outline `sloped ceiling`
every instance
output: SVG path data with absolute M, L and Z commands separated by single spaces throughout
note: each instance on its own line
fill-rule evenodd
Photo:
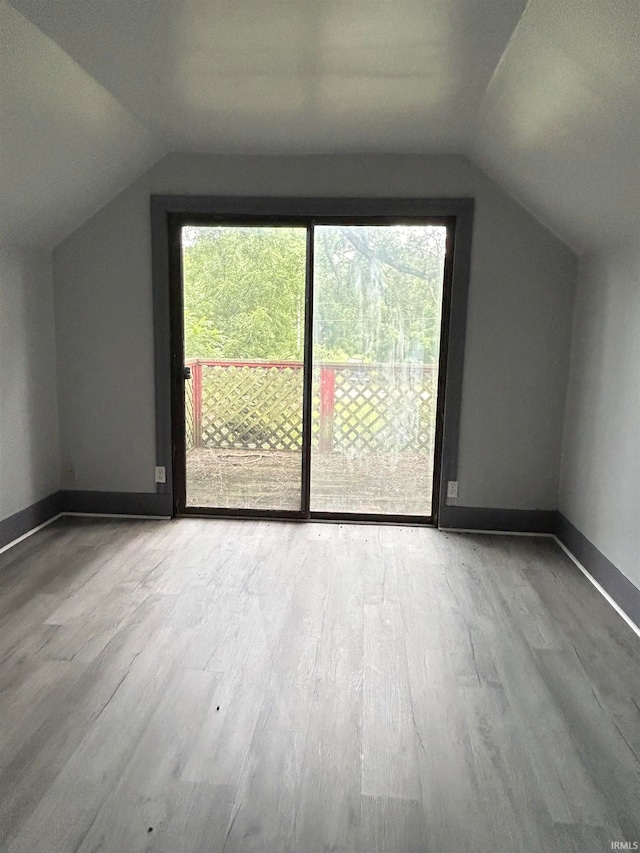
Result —
M 167 151 L 249 153 L 466 153 L 577 250 L 621 238 L 621 220 L 626 230 L 638 228 L 639 84 L 636 51 L 640 13 L 637 0 L 529 0 L 493 0 L 179 0 L 0 0 L 3 129 L 0 145 L 3 238 L 53 246 L 100 205 Z
M 471 157 L 577 250 L 640 238 L 640 0 L 531 0 L 509 44 L 482 101 Z
M 167 151 L 164 143 L 55 43 L 5 3 L 0 3 L 0 241 L 51 248 Z

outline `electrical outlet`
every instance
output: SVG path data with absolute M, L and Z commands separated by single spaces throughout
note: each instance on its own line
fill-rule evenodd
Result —
M 157 484 L 166 483 L 166 470 L 165 466 L 155 466 L 155 481 Z
M 458 480 L 452 480 L 447 482 L 447 498 L 453 500 L 457 500 L 458 494 Z

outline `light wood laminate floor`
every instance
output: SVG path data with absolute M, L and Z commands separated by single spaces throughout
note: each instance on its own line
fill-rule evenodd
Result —
M 159 522 L 62 519 L 0 556 L 0 848 L 7 853 L 159 853 L 255 851 L 289 853 L 433 851 L 437 853 L 536 853 L 609 851 L 612 841 L 639 841 L 640 641 L 551 540 L 444 533 L 413 527 L 203 520 Z

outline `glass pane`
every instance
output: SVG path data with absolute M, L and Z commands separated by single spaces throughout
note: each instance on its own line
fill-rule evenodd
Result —
M 446 231 L 445 226 L 405 225 L 381 226 L 316 226 L 314 252 L 313 427 L 311 477 L 311 511 L 418 515 L 431 515 L 437 390 Z
M 186 505 L 193 507 L 301 510 L 302 414 L 306 229 L 275 227 L 186 227 L 182 229 L 185 349 L 185 362 L 192 374 L 185 382 L 186 463 Z

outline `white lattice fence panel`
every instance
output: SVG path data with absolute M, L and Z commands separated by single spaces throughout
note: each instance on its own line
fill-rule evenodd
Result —
M 235 367 L 202 365 L 202 441 L 205 446 L 220 448 L 253 449 L 300 450 L 302 443 L 302 370 L 294 368 L 239 366 Z
M 328 448 L 341 452 L 359 452 L 432 451 L 435 431 L 436 375 L 429 370 L 387 365 L 332 366 L 314 369 L 312 413 L 312 443 L 319 447 L 320 423 L 323 409 L 320 398 L 321 370 L 326 370 L 335 375 L 329 429 L 331 437 Z M 299 366 L 202 364 L 201 383 L 185 383 L 187 449 L 195 444 L 196 411 L 200 412 L 199 444 L 212 448 L 264 449 L 300 451 L 302 444 L 302 395 L 303 371 Z M 194 391 L 201 388 L 201 407 L 194 406 Z
M 431 376 L 418 371 L 401 368 L 377 369 L 337 369 L 335 382 L 334 449 L 343 450 L 386 452 L 413 450 L 430 450 L 433 442 L 436 397 Z
M 184 383 L 185 393 L 185 433 L 186 449 L 188 450 L 194 446 L 194 424 L 193 387 L 192 383 L 189 381 Z

